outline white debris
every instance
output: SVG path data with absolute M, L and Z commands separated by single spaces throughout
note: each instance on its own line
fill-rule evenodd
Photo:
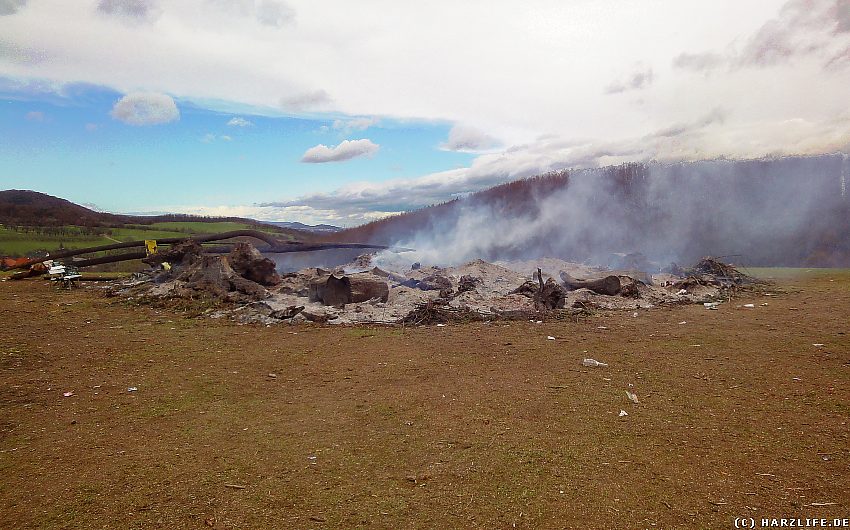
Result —
M 746 308 L 755 308 L 755 305 L 751 303 L 749 304 L 744 304 L 743 307 Z
M 703 303 L 704 308 L 706 309 L 713 310 L 717 310 L 720 303 L 718 302 L 705 302 L 707 303 Z
M 582 365 L 588 367 L 607 367 L 608 365 L 607 363 L 603 363 L 591 358 L 586 358 L 582 360 Z
M 639 405 L 639 401 L 638 398 L 635 393 L 633 393 L 627 390 L 625 393 L 626 393 L 628 399 L 634 403 Z
M 554 336 L 547 336 L 547 340 L 554 340 L 552 341 L 556 340 Z
M 625 410 L 621 410 L 619 413 L 619 417 L 629 416 L 628 415 L 628 414 Z

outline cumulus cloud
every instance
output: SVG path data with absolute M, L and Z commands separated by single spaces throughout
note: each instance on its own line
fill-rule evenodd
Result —
M 293 21 L 295 17 L 295 11 L 285 3 L 275 0 L 261 0 L 256 6 L 256 14 L 257 20 L 264 24 L 269 26 L 280 27 Z
M 816 57 L 825 68 L 844 64 L 844 58 L 850 48 L 850 4 L 845 0 L 789 0 L 782 7 L 777 15 L 766 22 L 746 38 L 742 49 L 722 55 L 716 52 L 682 53 L 674 58 L 673 67 L 681 69 L 706 72 L 722 67 L 737 68 L 757 67 L 762 68 L 786 64 L 798 58 Z
M 140 21 L 152 21 L 159 17 L 160 10 L 155 0 L 99 0 L 97 7 L 98 12 L 106 15 L 124 17 L 131 20 Z
M 11 15 L 16 13 L 26 4 L 26 0 L 0 0 L 0 16 Z
M 284 111 L 299 112 L 303 112 L 315 110 L 319 110 L 324 107 L 328 106 L 332 101 L 328 93 L 324 90 L 316 90 L 311 92 L 302 93 L 284 97 L 280 99 L 280 106 Z
M 332 125 L 332 129 L 339 131 L 344 135 L 346 135 L 356 131 L 362 131 L 380 123 L 379 119 L 371 117 L 358 117 L 346 120 L 335 120 Z
M 713 70 L 722 66 L 728 62 L 725 57 L 717 53 L 707 52 L 701 53 L 683 53 L 675 57 L 673 61 L 674 68 L 699 72 L 707 72 Z
M 461 125 L 454 125 L 449 133 L 448 140 L 440 146 L 442 149 L 450 151 L 475 152 L 490 149 L 499 145 L 499 141 L 493 137 L 475 128 Z
M 378 151 L 380 146 L 367 139 L 359 139 L 357 140 L 345 140 L 336 146 L 331 147 L 321 144 L 315 146 L 307 150 L 302 157 L 301 162 L 308 163 L 315 163 L 338 162 L 365 156 L 372 156 Z
M 168 95 L 157 93 L 131 93 L 121 98 L 113 107 L 110 114 L 114 119 L 130 125 L 138 126 L 162 124 L 179 120 L 180 113 L 173 99 Z
M 204 143 L 211 143 L 217 141 L 215 140 L 230 142 L 228 141 L 232 141 L 232 137 L 228 135 L 218 135 L 211 133 L 207 133 L 200 139 Z
M 240 127 L 250 127 L 254 126 L 254 123 L 248 120 L 241 117 L 234 117 L 227 122 L 227 126 Z
M 605 89 L 605 94 L 609 95 L 622 93 L 627 91 L 640 90 L 645 88 L 652 84 L 654 76 L 653 70 L 649 67 L 637 65 L 633 71 L 623 78 L 615 81 L 608 85 Z

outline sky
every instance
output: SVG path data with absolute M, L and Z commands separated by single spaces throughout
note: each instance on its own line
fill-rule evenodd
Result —
M 0 0 L 0 189 L 34 189 L 106 211 L 136 213 L 178 212 L 350 226 L 391 214 L 449 200 L 500 183 L 557 169 L 596 167 L 634 161 L 671 161 L 850 152 L 850 0 L 525 0 L 431 0 L 427 2 L 284 0 Z

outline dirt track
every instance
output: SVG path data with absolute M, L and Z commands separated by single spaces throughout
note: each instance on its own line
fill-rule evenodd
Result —
M 602 314 L 578 323 L 504 323 L 422 328 L 250 327 L 130 307 L 87 291 L 59 292 L 40 282 L 0 282 L 0 527 L 167 528 L 509 527 L 532 528 L 732 528 L 734 517 L 850 517 L 850 273 L 829 271 L 782 285 L 785 294 L 744 296 L 710 312 L 698 306 Z M 608 368 L 583 368 L 579 363 L 586 355 L 611 364 Z M 629 403 L 625 390 L 635 391 L 641 404 Z

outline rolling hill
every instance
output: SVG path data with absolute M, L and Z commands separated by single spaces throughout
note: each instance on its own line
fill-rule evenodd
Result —
M 624 254 L 641 253 L 657 264 L 690 263 L 705 255 L 725 256 L 739 264 L 773 266 L 850 266 L 850 199 L 847 188 L 850 177 L 850 161 L 845 154 L 750 160 L 715 160 L 674 164 L 637 163 L 586 170 L 564 170 L 504 184 L 453 201 L 390 217 L 332 234 L 335 240 L 401 245 L 418 249 L 425 261 L 449 264 L 474 259 L 526 259 L 547 256 L 605 264 Z

